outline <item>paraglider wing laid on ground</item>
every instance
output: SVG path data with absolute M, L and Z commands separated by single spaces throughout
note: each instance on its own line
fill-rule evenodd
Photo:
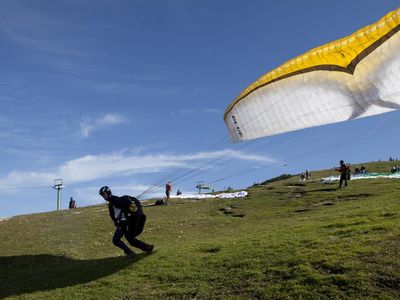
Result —
M 228 199 L 235 198 L 243 198 L 247 196 L 249 192 L 245 191 L 240 191 L 238 192 L 230 193 L 210 194 L 183 194 L 175 197 L 173 198 L 180 199 L 197 199 L 216 198 Z
M 244 90 L 227 108 L 224 116 L 231 138 L 234 142 L 248 140 L 295 130 L 370 116 L 400 109 L 400 7 L 389 13 L 377 22 L 361 29 L 346 37 L 313 49 L 295 58 L 288 61 L 277 68 L 267 73 Z

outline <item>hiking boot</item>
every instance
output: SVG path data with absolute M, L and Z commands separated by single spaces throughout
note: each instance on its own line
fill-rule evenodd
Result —
M 126 254 L 128 258 L 133 258 L 137 255 L 132 251 Z
M 146 251 L 146 253 L 150 254 L 150 252 L 151 254 L 154 248 L 154 245 L 148 245 Z

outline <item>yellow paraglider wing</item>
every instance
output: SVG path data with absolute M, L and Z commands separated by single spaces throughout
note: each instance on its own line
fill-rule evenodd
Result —
M 389 13 L 377 22 L 359 30 L 349 36 L 313 49 L 285 63 L 264 75 L 245 89 L 227 108 L 224 117 L 233 141 L 239 141 L 277 134 L 289 131 L 370 116 L 400 108 L 400 8 Z

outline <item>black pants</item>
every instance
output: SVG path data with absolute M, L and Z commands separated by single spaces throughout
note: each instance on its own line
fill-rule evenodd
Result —
M 127 224 L 126 222 L 122 222 L 120 227 L 117 228 L 114 234 L 113 239 L 113 244 L 123 250 L 126 255 L 132 251 L 132 250 L 121 240 L 123 236 L 124 236 L 131 246 L 141 249 L 143 251 L 147 251 L 149 245 L 137 239 L 133 236 L 129 234 L 128 235 Z
M 347 185 L 347 174 L 341 174 L 340 179 L 339 188 L 343 187 L 342 186 L 343 180 L 345 184 L 346 187 Z

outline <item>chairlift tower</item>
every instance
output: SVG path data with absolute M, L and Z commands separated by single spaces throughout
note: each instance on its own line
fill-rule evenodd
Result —
M 199 194 L 201 194 L 201 190 L 204 189 L 210 189 L 210 188 L 206 183 L 205 185 L 204 181 L 199 181 L 197 185 L 196 184 L 196 188 L 199 190 Z
M 61 202 L 61 190 L 64 186 L 63 185 L 63 179 L 55 179 L 53 188 L 57 190 L 57 211 L 60 210 Z

